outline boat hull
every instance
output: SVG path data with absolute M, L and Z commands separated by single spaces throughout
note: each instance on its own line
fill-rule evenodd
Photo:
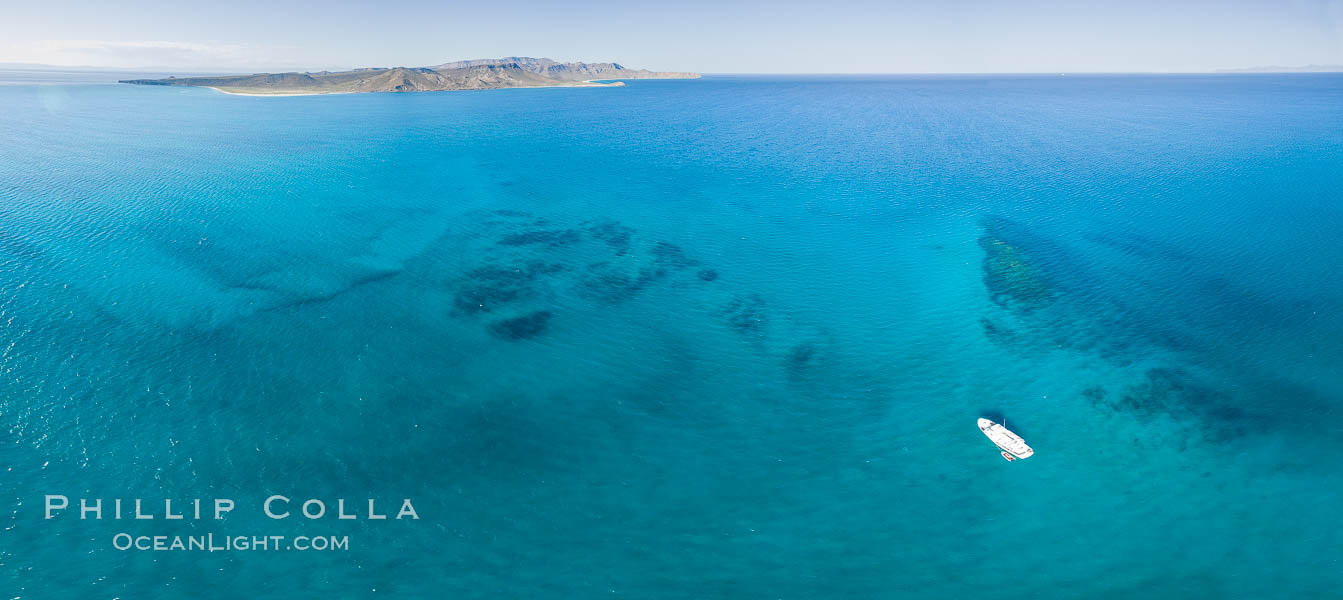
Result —
M 1034 454 L 1033 450 L 1022 438 L 1005 427 L 988 419 L 980 418 L 978 424 L 980 429 L 1004 454 L 1004 458 L 1009 460 L 1030 458 Z M 1008 458 L 1009 454 L 1014 458 Z

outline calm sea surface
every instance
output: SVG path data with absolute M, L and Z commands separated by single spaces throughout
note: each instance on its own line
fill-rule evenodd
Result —
M 1343 420 L 1343 76 L 708 77 L 694 81 L 635 81 L 622 88 L 251 98 L 198 89 L 121 86 L 79 75 L 5 74 L 0 90 L 0 385 L 0 596 L 7 598 L 1084 598 L 1336 598 L 1343 583 Z M 348 536 L 348 551 L 121 551 L 113 543 L 121 532 L 139 536 Z M 1037 450 L 1032 459 L 1007 464 L 974 425 L 980 415 L 1004 420 Z M 164 520 L 162 500 L 232 498 L 238 507 L 221 519 Z M 112 519 L 112 498 L 143 499 L 156 520 Z M 367 520 L 367 498 L 388 514 L 410 497 L 419 520 Z M 290 519 L 266 519 L 260 503 L 273 493 L 292 498 Z M 78 498 L 104 498 L 104 519 L 78 520 Z M 43 494 L 68 495 L 73 508 L 44 521 Z M 328 504 L 323 520 L 297 516 L 307 498 Z M 333 518 L 340 498 L 361 518 Z

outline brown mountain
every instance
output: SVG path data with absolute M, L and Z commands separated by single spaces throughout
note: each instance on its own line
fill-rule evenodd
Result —
M 429 67 L 435 70 L 452 70 L 472 67 L 517 65 L 521 69 L 539 75 L 556 79 L 579 81 L 602 79 L 655 79 L 698 78 L 699 74 L 683 72 L 658 72 L 630 69 L 616 63 L 586 63 L 578 62 L 560 63 L 547 58 L 508 57 L 499 59 L 481 59 L 451 62 Z

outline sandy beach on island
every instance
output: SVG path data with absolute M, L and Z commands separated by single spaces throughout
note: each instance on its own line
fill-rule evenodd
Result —
M 286 97 L 301 96 L 324 95 L 334 95 L 358 93 L 359 92 L 312 92 L 300 93 L 284 92 L 278 93 L 248 92 L 232 91 L 222 88 L 207 86 L 202 86 L 215 91 L 230 95 L 264 97 Z

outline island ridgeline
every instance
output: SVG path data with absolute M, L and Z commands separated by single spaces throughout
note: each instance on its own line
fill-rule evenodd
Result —
M 558 62 L 547 58 L 507 57 L 498 59 L 481 59 L 450 62 L 428 67 L 409 68 L 403 67 L 357 69 L 348 71 L 265 73 L 242 75 L 120 80 L 121 84 L 208 87 L 231 93 L 263 95 L 324 94 L 337 93 L 447 91 L 510 88 L 622 85 L 618 80 L 635 79 L 687 79 L 700 77 L 696 72 L 659 72 L 628 68 L 616 63 Z

